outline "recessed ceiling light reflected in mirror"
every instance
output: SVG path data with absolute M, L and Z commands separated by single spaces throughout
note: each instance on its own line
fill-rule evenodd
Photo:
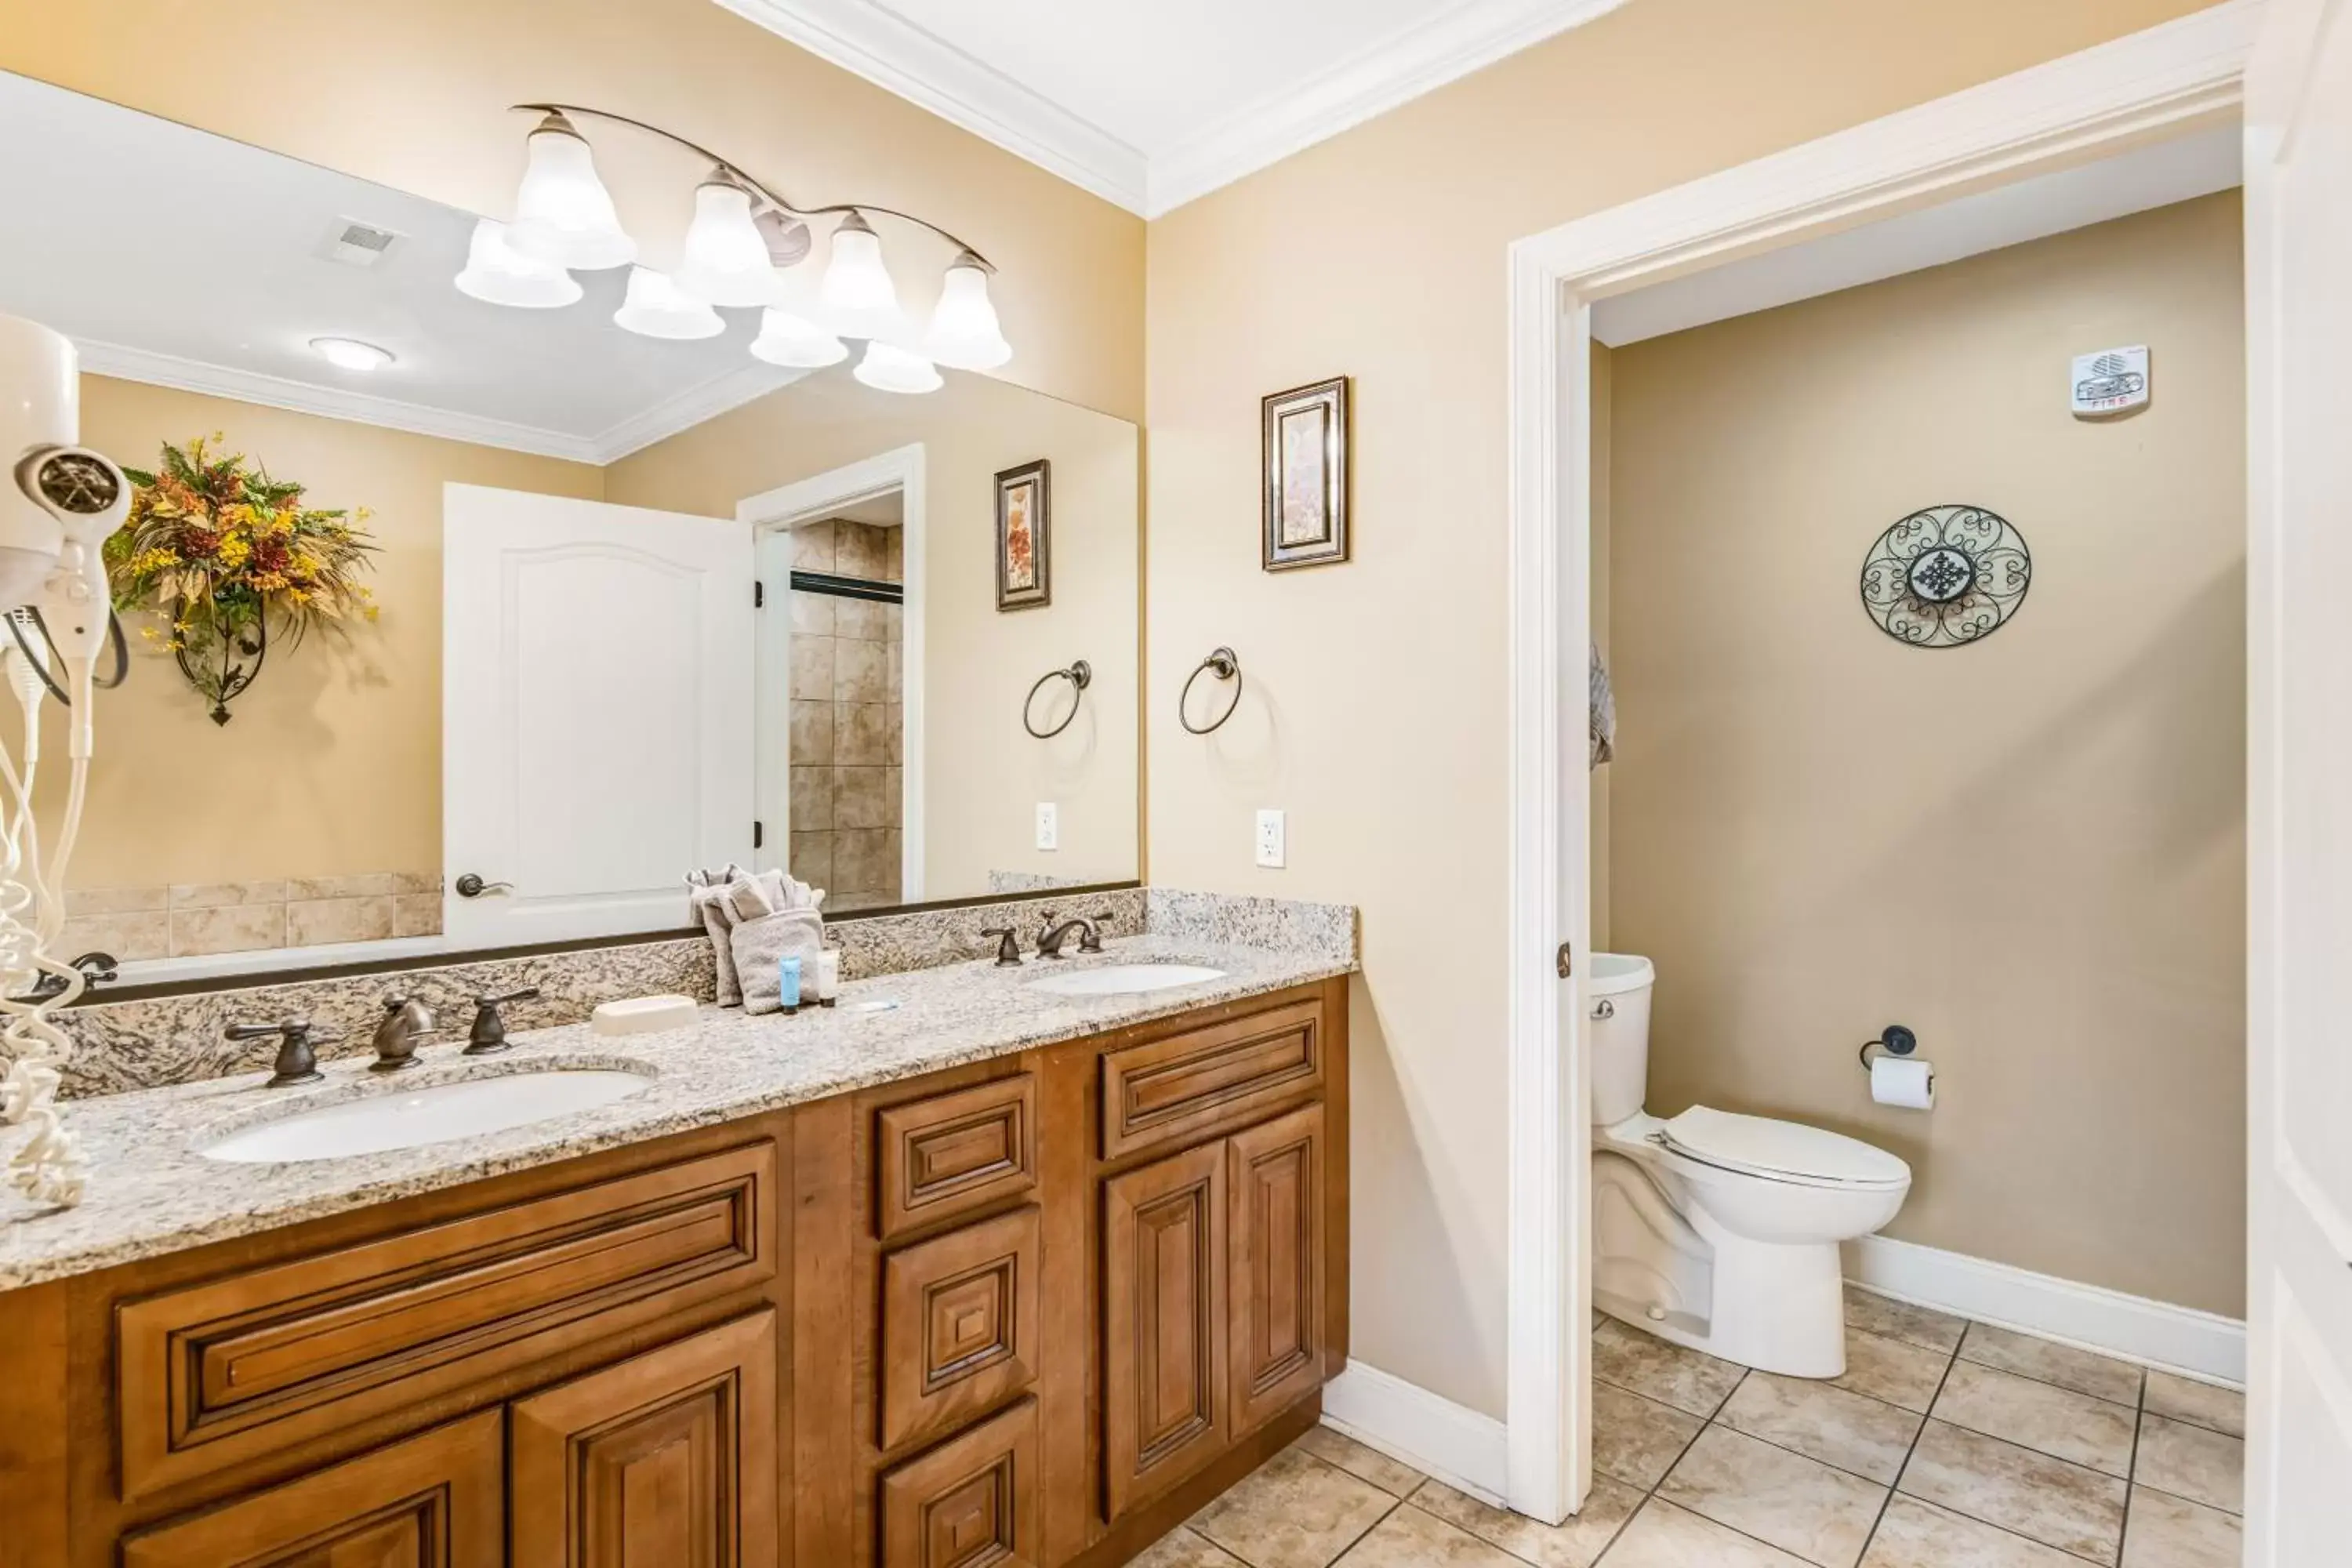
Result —
M 361 341 L 332 337 L 320 337 L 310 340 L 310 347 L 322 357 L 339 368 L 357 372 L 371 372 L 394 362 L 395 357 L 391 352 L 377 345 Z

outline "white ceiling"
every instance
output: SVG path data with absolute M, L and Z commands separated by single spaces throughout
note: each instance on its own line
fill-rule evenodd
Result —
M 1605 345 L 1621 346 L 1861 285 L 2238 186 L 2242 182 L 2242 132 L 2231 125 L 2145 146 L 2115 157 L 2023 181 L 1598 301 L 1592 306 L 1592 331 Z
M 1624 3 L 1618 0 L 717 0 L 732 11 L 1113 202 L 1151 217 Z
M 0 147 L 42 149 L 42 156 L 0 159 L 0 209 L 9 216 L 0 256 L 0 310 L 48 323 L 77 341 L 86 370 L 413 431 L 602 464 L 796 379 L 748 356 L 758 312 L 730 312 L 726 334 L 698 342 L 654 342 L 613 325 L 625 269 L 583 275 L 587 298 L 562 310 L 520 310 L 477 302 L 454 289 L 474 222 L 473 215 L 24 78 L 0 72 Z M 324 258 L 323 244 L 351 218 L 403 235 L 380 263 L 364 270 Z M 364 374 L 336 370 L 308 347 L 314 336 L 356 337 L 394 352 L 396 363 Z

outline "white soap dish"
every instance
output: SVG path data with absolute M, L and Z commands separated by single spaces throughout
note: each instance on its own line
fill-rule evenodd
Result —
M 592 1032 L 600 1036 L 627 1036 L 673 1029 L 694 1025 L 698 1006 L 689 996 L 665 994 L 617 1000 L 598 1005 L 592 1012 Z

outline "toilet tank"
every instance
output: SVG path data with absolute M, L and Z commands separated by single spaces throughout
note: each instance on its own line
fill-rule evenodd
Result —
M 1615 1125 L 1643 1110 L 1645 1099 L 1651 997 L 1655 971 L 1648 958 L 1634 955 L 1595 953 L 1584 985 L 1593 1125 Z

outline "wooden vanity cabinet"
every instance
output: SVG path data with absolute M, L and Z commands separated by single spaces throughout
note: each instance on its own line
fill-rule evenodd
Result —
M 1271 994 L 0 1296 L 0 1563 L 27 1568 L 1113 1568 L 1309 1426 L 1346 1352 L 1346 983 L 1331 980 Z

